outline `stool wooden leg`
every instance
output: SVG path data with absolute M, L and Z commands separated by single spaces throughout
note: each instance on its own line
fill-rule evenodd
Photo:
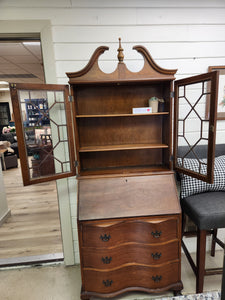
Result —
M 221 300 L 224 299 L 225 299 L 225 251 L 224 254 L 223 269 L 222 282 L 221 291 Z
M 215 239 L 217 236 L 217 229 L 213 229 L 212 237 L 211 252 L 211 256 L 215 256 L 215 249 L 216 243 Z
M 201 293 L 203 292 L 203 288 L 205 271 L 205 263 L 206 245 L 206 230 L 199 230 L 198 228 L 197 233 L 197 264 L 196 283 L 196 293 Z

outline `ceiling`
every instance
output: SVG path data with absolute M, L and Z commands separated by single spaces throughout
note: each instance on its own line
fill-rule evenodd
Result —
M 0 42 L 0 82 L 25 83 L 25 82 L 34 83 L 43 83 L 45 82 L 42 56 L 41 45 L 39 41 L 9 42 Z M 6 83 L 2 83 L 0 86 L 1 90 L 6 85 Z

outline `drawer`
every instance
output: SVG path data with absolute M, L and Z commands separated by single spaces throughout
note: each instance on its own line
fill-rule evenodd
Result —
M 138 264 L 150 265 L 154 265 L 166 263 L 169 261 L 178 260 L 179 258 L 179 244 L 176 240 L 165 244 L 149 245 L 132 243 L 124 245 L 120 245 L 112 248 L 101 248 L 97 249 L 92 247 L 83 247 L 82 250 L 83 263 L 83 267 L 91 268 L 104 269 L 110 269 L 131 263 Z
M 110 293 L 118 291 L 128 287 L 139 287 L 153 289 L 158 289 L 163 288 L 176 283 L 180 280 L 179 275 L 179 263 L 172 263 L 166 265 L 162 267 L 154 267 L 138 266 L 136 265 L 124 267 L 120 269 L 115 270 L 106 272 L 104 271 L 98 271 L 89 269 L 87 270 L 84 269 L 84 287 L 83 285 L 84 290 L 90 292 L 103 293 Z
M 88 223 L 82 222 L 82 246 L 95 247 L 108 247 L 117 245 L 117 244 L 133 242 L 150 244 L 155 243 L 160 243 L 179 238 L 178 237 L 178 218 L 161 218 L 163 219 L 135 220 L 124 221 L 110 222 L 103 222 L 99 223 L 93 222 Z

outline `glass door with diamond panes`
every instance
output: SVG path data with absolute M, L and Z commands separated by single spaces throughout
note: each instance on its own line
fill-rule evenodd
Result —
M 210 183 L 213 181 L 213 172 L 215 148 L 216 120 L 218 73 L 216 72 L 212 72 L 189 78 L 179 80 L 175 82 L 175 96 L 174 119 L 174 169 L 180 172 Z M 203 145 L 207 145 L 204 159 L 200 158 L 199 154 Z M 205 112 L 207 103 L 210 103 L 209 108 L 209 114 L 207 117 Z
M 14 111 L 18 144 L 24 185 L 43 182 L 50 180 L 62 178 L 75 175 L 74 156 L 74 142 L 72 126 L 72 109 L 69 100 L 68 86 L 61 85 L 33 84 L 10 84 L 11 97 Z

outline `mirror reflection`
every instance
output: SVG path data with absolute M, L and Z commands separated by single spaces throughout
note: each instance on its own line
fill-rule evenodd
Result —
M 26 147 L 28 161 L 27 161 L 30 172 L 30 178 L 34 178 L 51 175 L 64 172 L 69 172 L 70 170 L 69 148 L 68 143 L 68 136 L 66 122 L 66 117 L 64 99 L 64 91 L 24 91 L 20 90 L 19 94 L 21 114 L 23 119 L 24 139 Z

